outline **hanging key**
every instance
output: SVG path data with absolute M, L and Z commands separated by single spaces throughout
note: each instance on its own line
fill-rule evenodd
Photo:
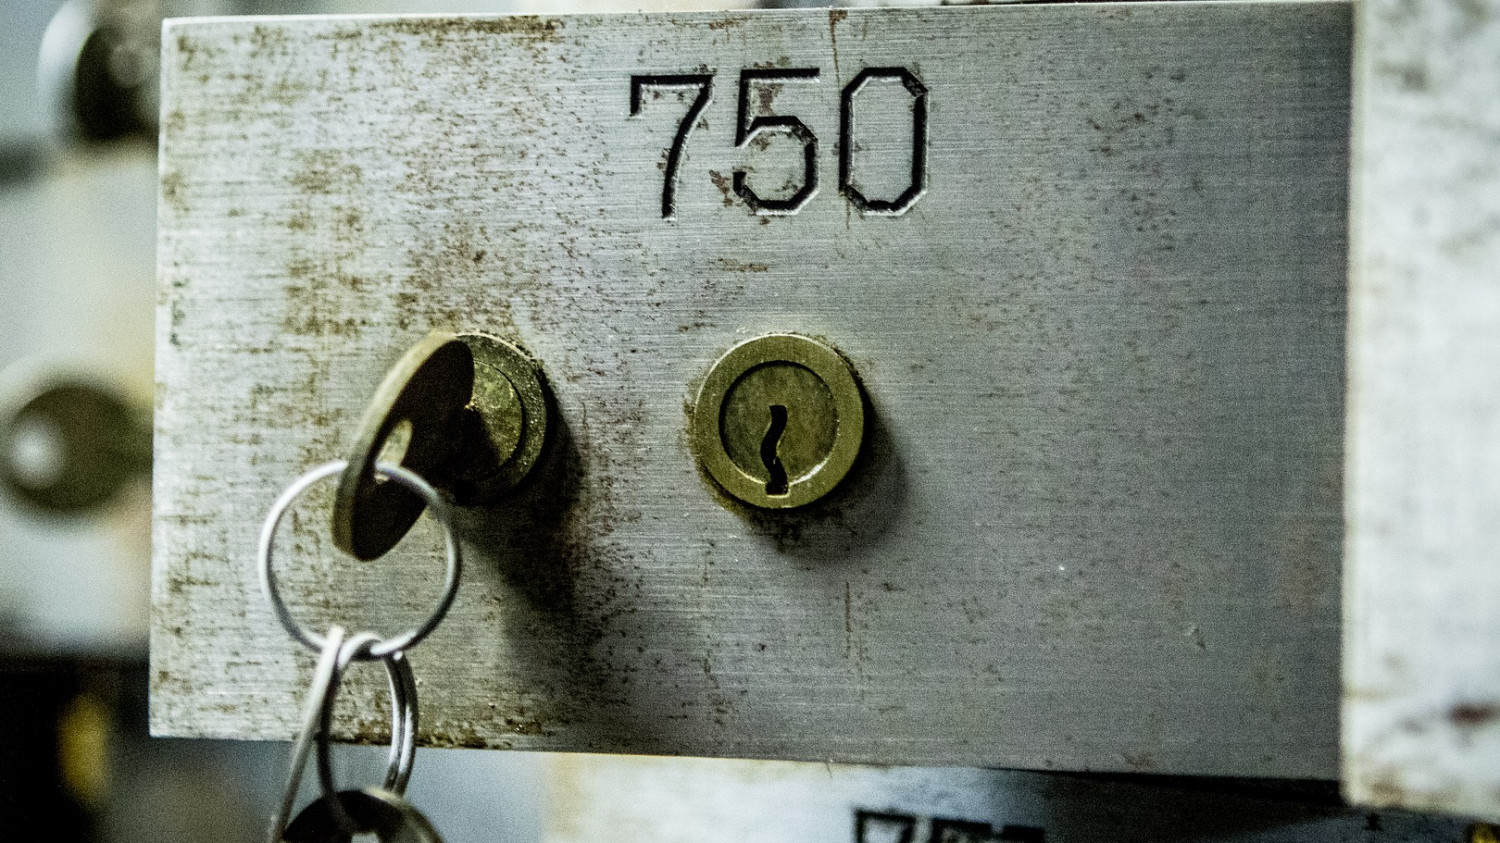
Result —
M 287 843 L 349 843 L 357 834 L 373 834 L 382 843 L 442 843 L 442 838 L 425 816 L 402 797 L 382 789 L 342 790 L 337 795 L 341 807 L 353 825 L 349 831 L 342 828 L 328 798 L 323 797 L 307 806 L 284 831 L 283 840 Z
M 374 467 L 377 462 L 397 464 L 416 473 L 460 506 L 487 506 L 521 483 L 539 460 L 547 436 L 549 407 L 539 365 L 529 354 L 513 343 L 480 333 L 457 334 L 434 331 L 406 352 L 380 384 L 359 426 L 354 447 L 336 493 L 332 527 L 335 543 L 362 561 L 378 558 L 401 540 L 426 508 L 419 496 L 379 476 Z

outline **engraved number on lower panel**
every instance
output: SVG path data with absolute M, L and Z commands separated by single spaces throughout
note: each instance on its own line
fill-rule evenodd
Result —
M 927 99 L 929 90 L 909 69 L 898 67 L 872 67 L 864 69 L 841 91 L 839 121 L 839 189 L 849 203 L 865 215 L 897 216 L 909 210 L 926 191 Z M 733 192 L 756 214 L 794 215 L 817 193 L 817 135 L 801 118 L 789 115 L 751 115 L 751 103 L 764 87 L 793 82 L 817 82 L 821 73 L 818 68 L 746 69 L 739 76 L 735 147 L 743 150 L 755 139 L 771 133 L 783 134 L 800 142 L 804 158 L 802 180 L 787 198 L 764 198 L 748 184 L 749 170 L 737 167 L 733 173 Z M 898 82 L 911 98 L 911 141 L 909 177 L 905 188 L 893 198 L 885 199 L 868 195 L 857 181 L 856 100 L 869 83 L 877 81 Z M 646 89 L 697 88 L 697 94 L 689 106 L 667 152 L 662 189 L 662 219 L 676 217 L 676 191 L 683 152 L 688 136 L 711 100 L 713 73 L 631 75 L 630 116 L 640 116 Z
M 921 817 L 910 814 L 856 810 L 854 843 L 1046 843 L 1045 830 L 1036 826 L 1004 825 L 997 829 L 987 823 L 935 817 Z

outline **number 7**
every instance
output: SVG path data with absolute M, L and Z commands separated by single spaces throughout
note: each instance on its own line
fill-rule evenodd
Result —
M 637 116 L 641 111 L 644 88 L 673 88 L 698 87 L 698 92 L 679 126 L 667 156 L 662 195 L 662 218 L 667 219 L 675 216 L 675 197 L 677 176 L 683 149 L 688 135 L 709 101 L 712 84 L 712 74 L 679 74 L 675 75 L 632 75 L 631 80 L 631 116 Z

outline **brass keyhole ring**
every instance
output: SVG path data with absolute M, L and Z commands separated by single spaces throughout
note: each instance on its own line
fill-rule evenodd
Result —
M 444 589 L 434 610 L 422 624 L 398 636 L 384 639 L 362 651 L 360 657 L 367 659 L 383 659 L 413 646 L 425 638 L 443 619 L 455 599 L 461 572 L 461 550 L 450 507 L 437 491 L 419 475 L 398 465 L 379 463 L 374 466 L 376 472 L 420 496 L 445 532 L 446 568 Z M 299 623 L 281 597 L 273 567 L 273 545 L 277 528 L 293 502 L 311 486 L 323 479 L 343 472 L 349 463 L 337 460 L 319 466 L 293 481 L 271 506 L 260 533 L 258 552 L 259 573 L 263 589 L 278 619 L 292 637 L 316 652 L 324 651 L 326 640 Z

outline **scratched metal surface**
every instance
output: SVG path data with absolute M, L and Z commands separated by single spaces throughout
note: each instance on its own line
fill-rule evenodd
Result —
M 254 584 L 252 543 L 265 507 L 296 474 L 347 449 L 366 398 L 400 352 L 432 327 L 489 330 L 521 341 L 543 361 L 565 431 L 535 482 L 500 510 L 466 514 L 470 561 L 452 616 L 412 657 L 423 685 L 423 738 L 434 745 L 1303 777 L 1336 773 L 1349 7 L 1334 3 L 1177 3 L 534 18 L 218 20 L 169 24 L 164 54 L 152 715 L 157 733 L 265 738 L 290 735 L 311 659 L 282 633 Z M 868 451 L 840 494 L 806 513 L 759 515 L 725 504 L 704 483 L 687 448 L 685 405 L 714 358 L 740 339 L 771 330 L 826 336 L 855 363 L 872 403 Z M 296 611 L 311 623 L 410 624 L 436 593 L 433 532 L 414 537 L 410 556 L 364 564 L 336 558 L 316 499 L 297 511 L 281 565 Z M 863 213 L 839 188 L 840 92 L 870 68 L 902 68 L 927 91 L 922 193 L 902 214 Z M 850 148 L 854 185 L 878 201 L 910 186 L 914 96 L 890 76 L 859 92 Z M 789 198 L 802 182 L 801 140 L 788 132 L 735 149 L 740 70 L 816 69 L 817 76 L 748 86 L 745 115 L 798 115 L 816 138 L 817 190 L 795 213 L 754 214 L 733 188 L 736 166 L 763 198 Z M 671 219 L 661 216 L 668 147 L 700 87 L 648 81 L 632 117 L 631 76 L 713 75 L 709 98 L 680 154 Z M 343 733 L 376 741 L 385 731 L 374 670 L 349 695 Z
M 1348 547 L 1345 592 L 1344 778 L 1351 801 L 1500 818 L 1500 569 L 1494 562 L 1500 522 L 1500 394 L 1494 377 L 1500 362 L 1500 295 L 1494 280 L 1500 253 L 1500 111 L 1500 66 L 1500 2 L 1408 4 L 1380 0 L 1364 4 L 1358 18 L 1360 45 L 1355 77 L 1357 129 L 1351 252 Z

